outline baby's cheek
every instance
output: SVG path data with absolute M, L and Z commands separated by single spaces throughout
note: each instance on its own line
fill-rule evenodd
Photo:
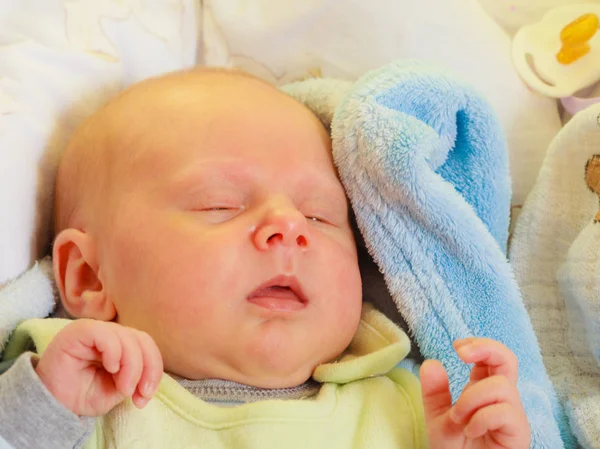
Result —
M 333 279 L 335 279 L 336 296 L 337 300 L 335 318 L 339 330 L 345 334 L 349 334 L 353 335 L 359 322 L 362 309 L 362 286 L 358 264 L 348 263 L 341 268 Z
M 359 301 L 362 294 L 362 282 L 357 258 L 350 255 L 341 256 L 337 263 L 331 260 L 332 266 L 338 266 L 337 272 L 333 278 L 336 280 L 337 287 L 347 295 L 348 295 L 347 301 L 357 300 Z

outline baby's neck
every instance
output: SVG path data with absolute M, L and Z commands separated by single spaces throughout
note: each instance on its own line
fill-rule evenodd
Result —
M 271 399 L 303 399 L 316 395 L 320 388 L 320 384 L 311 379 L 304 383 L 295 387 L 272 389 L 267 389 L 240 384 L 233 381 L 218 379 L 190 380 L 171 374 L 172 377 L 183 387 L 196 397 L 206 402 L 230 406 Z

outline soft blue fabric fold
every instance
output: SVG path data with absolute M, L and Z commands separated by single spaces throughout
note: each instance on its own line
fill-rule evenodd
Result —
M 460 361 L 452 347 L 453 340 L 472 336 L 489 337 L 500 341 L 514 351 L 519 360 L 519 389 L 532 429 L 532 448 L 577 448 L 564 412 L 543 365 L 538 343 L 505 254 L 508 232 L 511 189 L 506 145 L 500 125 L 489 105 L 474 91 L 442 70 L 416 61 L 399 61 L 367 74 L 354 83 L 327 79 L 312 79 L 284 86 L 283 90 L 311 108 L 331 130 L 334 159 L 368 249 L 381 271 L 397 308 L 406 320 L 423 355 L 441 361 L 448 371 L 453 399 L 457 398 L 469 377 L 470 367 Z

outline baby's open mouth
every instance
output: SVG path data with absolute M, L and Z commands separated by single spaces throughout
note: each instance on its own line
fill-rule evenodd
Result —
M 298 282 L 295 277 L 284 276 L 282 275 L 274 278 L 264 283 L 251 293 L 247 298 L 249 302 L 269 310 L 283 312 L 290 312 L 300 310 L 307 306 L 308 302 L 302 291 Z

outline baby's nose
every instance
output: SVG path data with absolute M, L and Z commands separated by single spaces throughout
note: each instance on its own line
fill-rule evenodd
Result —
M 309 245 L 308 230 L 307 219 L 291 202 L 281 200 L 271 203 L 267 209 L 259 226 L 258 226 L 254 237 L 257 248 L 261 250 L 268 250 L 278 245 L 282 245 L 288 247 L 297 247 L 301 249 L 306 249 Z

